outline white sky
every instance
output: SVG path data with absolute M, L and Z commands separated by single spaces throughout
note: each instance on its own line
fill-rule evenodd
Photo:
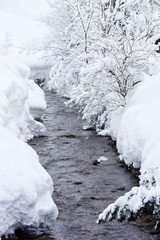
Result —
M 49 8 L 47 2 L 47 0 L 0 0 L 0 10 L 4 11 L 18 15 L 29 17 L 33 17 L 47 12 Z
M 38 17 L 38 16 L 42 14 L 46 14 L 49 10 L 49 7 L 47 3 L 47 0 L 0 0 L 0 39 L 7 32 L 11 33 L 13 42 L 17 45 L 20 45 L 27 42 L 31 39 L 35 39 L 40 40 L 43 36 L 45 31 L 45 27 L 37 21 L 34 19 Z

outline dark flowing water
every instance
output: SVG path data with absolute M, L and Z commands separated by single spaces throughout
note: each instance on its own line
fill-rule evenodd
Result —
M 65 99 L 60 97 L 55 94 L 50 92 L 46 92 L 46 98 L 48 106 L 43 118 L 43 123 L 46 127 L 48 131 L 48 136 L 33 139 L 30 144 L 36 151 L 40 157 L 40 162 L 48 172 L 53 179 L 55 187 L 53 198 L 59 209 L 59 216 L 50 235 L 44 234 L 35 238 L 39 240 L 44 239 L 48 240 L 52 239 L 57 240 L 138 240 L 145 240 L 158 239 L 158 235 L 151 235 L 150 231 L 153 227 L 154 222 L 150 221 L 150 217 L 139 221 L 135 223 L 130 223 L 126 222 L 120 223 L 116 221 L 98 225 L 96 222 L 98 215 L 104 208 L 133 187 L 138 184 L 136 179 L 118 163 L 116 153 L 109 144 L 109 138 L 97 136 L 94 131 L 83 131 L 82 128 L 83 125 L 81 120 L 77 118 L 77 109 L 67 109 L 63 103 Z M 101 163 L 97 165 L 93 165 L 94 160 L 102 156 L 107 157 L 108 161 Z M 22 236 L 21 239 L 31 239 L 31 236 Z

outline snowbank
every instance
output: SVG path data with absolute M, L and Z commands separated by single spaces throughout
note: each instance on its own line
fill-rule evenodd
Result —
M 49 226 L 53 224 L 53 220 L 57 218 L 57 209 L 52 199 L 53 188 L 53 184 L 51 179 L 47 173 L 42 167 L 39 162 L 38 156 L 34 150 L 29 146 L 25 143 L 18 139 L 14 136 L 7 130 L 0 126 L 0 149 L 1 153 L 0 164 L 0 209 L 0 235 L 14 233 L 14 230 L 20 227 L 33 226 L 38 228 L 41 223 L 45 226 Z
M 30 69 L 25 65 L 5 58 L 0 58 L 0 150 L 1 154 L 0 163 L 0 217 L 0 235 L 13 233 L 16 228 L 23 226 L 33 226 L 37 227 L 41 225 L 50 226 L 57 217 L 57 209 L 52 199 L 53 183 L 49 175 L 42 167 L 39 162 L 38 156 L 34 150 L 24 142 L 36 136 L 45 134 L 46 130 L 42 124 L 34 120 L 30 113 L 30 109 L 37 108 L 44 110 L 46 106 L 43 93 L 32 81 L 28 80 L 30 73 Z M 33 100 L 33 92 L 35 97 L 39 101 Z
M 47 107 L 43 90 L 36 84 L 35 83 L 33 80 L 30 80 L 27 82 L 28 86 L 28 101 L 30 108 L 30 112 L 33 117 L 33 118 L 38 120 L 42 118 L 41 117 L 43 113 L 46 108 Z
M 0 125 L 10 130 L 14 135 L 23 140 L 29 140 L 34 136 L 45 135 L 46 131 L 45 127 L 40 123 L 36 122 L 30 114 L 29 112 L 31 103 L 30 98 L 28 100 L 28 93 L 31 92 L 31 86 L 28 82 L 28 78 L 30 74 L 30 71 L 28 67 L 18 62 L 14 62 L 6 59 L 0 58 L 0 64 L 1 68 L 0 71 L 0 99 L 1 97 L 0 106 Z M 37 94 L 35 97 L 39 96 Z
M 120 116 L 122 117 L 120 122 L 119 129 L 114 130 L 114 126 L 111 122 L 109 133 L 114 133 L 114 138 L 116 135 L 117 141 L 117 148 L 120 155 L 120 159 L 123 159 L 128 166 L 132 166 L 135 168 L 140 168 L 140 186 L 132 188 L 130 192 L 121 197 L 114 203 L 108 206 L 99 217 L 98 221 L 103 221 L 107 218 L 110 220 L 114 218 L 121 220 L 125 218 L 131 220 L 139 216 L 148 209 L 154 214 L 156 219 L 160 218 L 159 206 L 160 198 L 160 122 L 160 73 L 155 74 L 157 75 L 150 76 L 144 73 L 144 80 L 137 88 L 133 96 L 128 103 L 125 112 Z

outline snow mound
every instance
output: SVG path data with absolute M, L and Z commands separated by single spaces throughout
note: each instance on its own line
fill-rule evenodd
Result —
M 12 60 L 5 58 L 0 58 L 0 67 L 1 65 L 0 74 L 0 125 L 8 129 L 16 136 L 21 139 L 25 141 L 30 139 L 34 136 L 42 135 L 46 134 L 46 129 L 42 124 L 35 121 L 29 111 L 31 107 L 31 110 L 33 105 L 30 100 L 31 96 L 31 84 L 29 84 L 28 79 L 30 73 L 30 69 L 25 65 L 18 62 L 13 62 Z M 43 101 L 42 108 L 46 107 L 45 106 Z M 39 95 L 37 94 L 34 96 L 36 97 Z
M 108 161 L 108 158 L 107 158 L 103 156 L 102 156 L 96 160 L 99 162 L 103 162 Z
M 52 181 L 48 174 L 39 163 L 38 157 L 35 151 L 29 146 L 25 143 L 18 139 L 14 136 L 7 130 L 0 126 L 0 149 L 1 153 L 0 164 L 1 168 L 0 169 L 0 193 L 0 237 L 4 234 L 7 235 L 14 232 L 17 228 L 30 226 L 39 227 L 40 223 L 44 226 L 50 226 L 57 217 L 57 208 L 54 203 L 52 199 L 53 185 Z
M 0 163 L 0 231 L 0 237 L 14 232 L 18 228 L 23 226 L 24 227 L 52 226 L 55 219 L 56 219 L 58 212 L 57 208 L 52 199 L 53 187 L 53 183 L 50 177 L 40 164 L 38 156 L 32 148 L 24 142 L 36 136 L 45 134 L 46 131 L 44 126 L 40 123 L 34 120 L 30 113 L 33 108 L 44 110 L 46 106 L 43 92 L 36 86 L 34 82 L 28 79 L 31 70 L 25 65 L 7 58 L 0 58 L 0 150 L 1 154 Z

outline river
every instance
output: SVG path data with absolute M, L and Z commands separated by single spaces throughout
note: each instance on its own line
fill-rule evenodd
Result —
M 64 104 L 65 99 L 51 92 L 46 92 L 46 99 L 48 106 L 43 116 L 43 123 L 46 127 L 48 131 L 48 136 L 35 138 L 29 143 L 39 155 L 41 163 L 53 179 L 54 183 L 54 188 L 53 198 L 59 210 L 59 216 L 50 234 L 42 234 L 38 237 L 34 237 L 30 232 L 25 236 L 21 236 L 21 239 L 56 240 L 141 240 L 160 239 L 157 235 L 151 235 L 149 230 L 153 229 L 154 223 L 150 217 L 146 216 L 135 223 L 130 223 L 126 222 L 120 223 L 116 221 L 110 222 L 103 224 L 96 224 L 96 220 L 100 212 L 119 197 L 129 190 L 134 186 L 138 185 L 138 180 L 129 173 L 117 160 L 117 154 L 110 145 L 110 139 L 106 137 L 100 137 L 96 135 L 95 131 L 82 131 L 83 124 L 82 120 L 78 118 L 77 109 L 68 109 Z M 94 161 L 103 155 L 109 160 L 96 165 Z

